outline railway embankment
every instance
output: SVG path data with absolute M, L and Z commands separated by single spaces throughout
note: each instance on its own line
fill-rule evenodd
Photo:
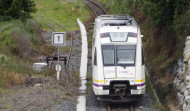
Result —
M 174 80 L 174 85 L 177 92 L 177 98 L 179 105 L 180 109 L 182 109 L 184 111 L 189 111 L 190 109 L 190 37 L 189 35 L 186 39 L 185 47 L 184 50 L 183 54 L 184 56 L 182 61 L 181 58 L 178 62 L 177 70 L 175 79 Z

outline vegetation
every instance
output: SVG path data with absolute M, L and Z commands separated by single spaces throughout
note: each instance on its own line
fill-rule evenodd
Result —
M 71 31 L 72 30 L 78 30 L 77 18 L 78 18 L 83 22 L 89 18 L 90 16 L 90 12 L 87 6 L 83 4 L 81 0 L 74 0 L 70 1 L 66 0 L 46 0 L 44 3 L 44 0 L 34 0 L 36 4 L 37 10 L 36 14 L 33 15 L 39 23 L 40 24 L 41 24 L 44 30 L 50 30 L 50 28 L 46 25 L 43 23 L 46 22 L 49 24 L 53 24 L 52 20 L 66 27 L 67 29 Z M 65 31 L 59 27 L 56 27 L 54 26 L 57 32 L 58 31 Z M 50 18 L 51 20 L 49 20 Z
M 50 44 L 46 44 L 43 38 L 43 34 L 44 30 L 50 30 L 50 28 L 43 23 L 45 22 L 48 24 L 53 24 L 52 20 L 59 23 L 64 26 L 69 30 L 78 30 L 77 18 L 83 21 L 89 18 L 90 14 L 87 6 L 82 3 L 82 1 L 78 0 L 69 1 L 65 0 L 45 0 L 47 1 L 41 0 L 0 0 L 0 47 L 1 45 L 0 54 L 0 87 L 7 87 L 13 85 L 20 85 L 24 83 L 24 78 L 25 74 L 31 75 L 35 75 L 35 73 L 32 69 L 32 64 L 35 60 L 37 55 L 47 55 L 51 54 L 54 49 Z M 65 31 L 59 27 L 53 26 L 57 31 Z M 62 49 L 68 53 L 69 47 Z M 34 19 L 27 19 L 32 17 L 33 15 Z M 50 75 L 47 72 L 46 75 Z M 52 71 L 49 72 L 52 73 Z
M 167 101 L 167 97 L 174 99 L 173 95 L 175 95 L 173 87 L 171 85 L 173 82 L 173 75 L 171 74 L 178 58 L 182 57 L 182 52 L 185 42 L 185 38 L 190 35 L 190 1 L 188 0 L 132 0 L 97 0 L 105 4 L 108 9 L 109 9 L 111 14 L 128 14 L 134 16 L 137 22 L 141 29 L 142 34 L 144 35 L 143 41 L 147 66 L 152 80 L 158 93 L 160 98 L 163 103 Z
M 148 16 L 148 18 L 155 27 L 164 28 L 165 28 L 172 31 L 174 33 L 174 37 L 178 37 L 183 38 L 189 35 L 190 35 L 190 29 L 189 31 L 190 21 L 190 4 L 189 0 L 182 0 L 184 1 L 178 0 L 158 0 L 160 1 L 154 0 L 119 0 L 121 1 L 113 0 L 97 0 L 99 1 L 107 4 L 106 7 L 110 9 L 110 13 L 113 14 L 127 14 L 134 15 L 135 8 L 136 9 L 140 9 L 143 13 L 143 14 Z
M 31 75 L 35 73 L 32 69 L 32 64 L 31 66 L 35 54 L 40 52 L 41 47 L 44 47 L 43 42 L 39 36 L 40 27 L 36 24 L 35 20 L 27 20 L 26 22 L 22 22 L 19 20 L 12 20 L 8 21 L 1 21 L 0 24 L 0 47 L 1 45 L 0 54 L 0 87 L 6 87 L 14 85 L 21 85 L 25 83 L 25 74 Z
M 31 18 L 31 13 L 35 13 L 36 11 L 35 5 L 34 1 L 30 0 L 0 0 L 0 16 L 1 20 L 9 20 L 11 18 L 16 19 L 20 19 L 25 21 L 26 19 Z

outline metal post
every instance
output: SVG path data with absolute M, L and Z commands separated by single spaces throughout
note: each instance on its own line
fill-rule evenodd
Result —
M 60 62 L 60 47 L 58 45 L 58 65 Z
M 60 47 L 58 45 L 58 64 L 56 66 L 57 75 L 57 79 L 59 82 L 61 68 L 60 61 Z

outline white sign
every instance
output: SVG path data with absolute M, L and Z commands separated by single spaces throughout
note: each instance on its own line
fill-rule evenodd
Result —
M 53 32 L 52 37 L 52 45 L 55 46 L 64 46 L 66 43 L 65 37 L 66 38 L 65 32 Z
M 61 65 L 57 64 L 56 67 L 56 71 L 60 72 L 61 70 Z

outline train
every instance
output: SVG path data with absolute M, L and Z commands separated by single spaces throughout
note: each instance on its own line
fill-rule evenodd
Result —
M 142 43 L 142 39 L 143 35 L 141 35 L 140 29 L 136 22 L 134 18 L 128 15 L 100 15 L 95 18 L 93 33 L 92 42 L 92 71 L 93 91 L 96 96 L 98 100 L 102 101 L 119 102 L 125 102 L 135 100 L 141 97 L 145 94 L 146 85 L 145 80 L 145 68 L 143 52 Z

